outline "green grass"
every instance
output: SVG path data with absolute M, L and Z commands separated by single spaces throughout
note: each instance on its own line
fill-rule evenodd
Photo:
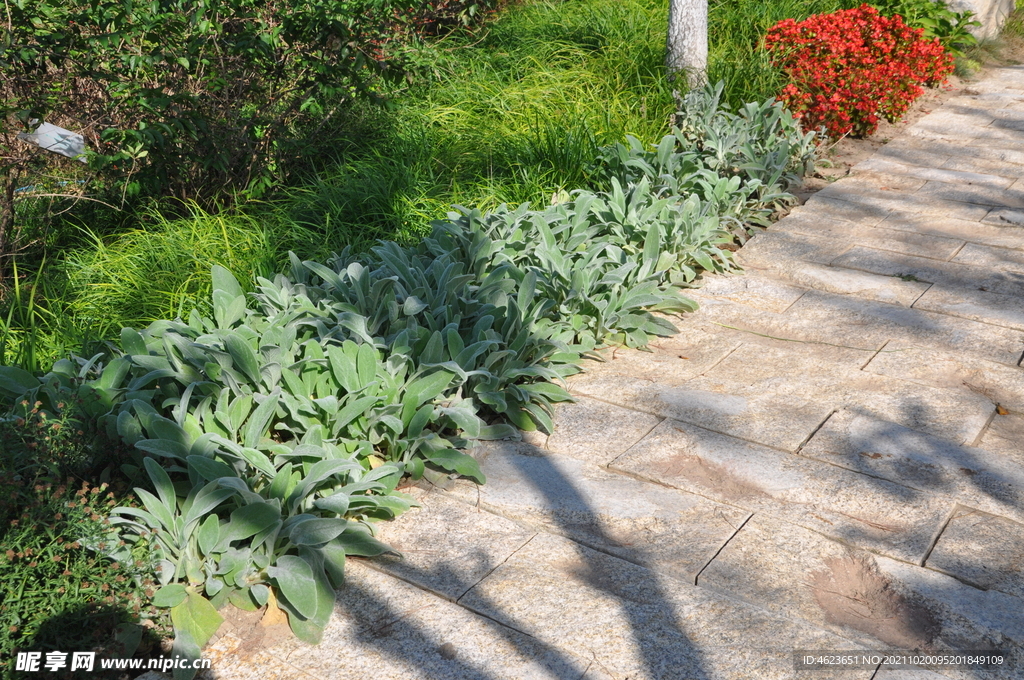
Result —
M 47 239 L 51 253 L 44 269 L 38 260 L 23 263 L 28 276 L 0 315 L 0 362 L 40 368 L 61 355 L 117 333 L 122 325 L 143 326 L 153 319 L 178 316 L 208 297 L 209 266 L 219 262 L 245 282 L 281 267 L 290 248 L 311 259 L 350 244 L 360 249 L 381 238 L 413 243 L 455 204 L 488 209 L 503 203 L 547 203 L 555 192 L 589 186 L 588 168 L 598 146 L 621 140 L 628 134 L 652 142 L 667 132 L 674 103 L 663 69 L 668 4 L 661 0 L 548 0 L 509 5 L 496 20 L 471 35 L 460 34 L 434 41 L 423 50 L 421 76 L 403 88 L 379 92 L 387 106 L 358 102 L 339 113 L 333 129 L 321 131 L 309 150 L 319 171 L 298 176 L 269 203 L 251 204 L 229 215 L 209 215 L 194 208 L 177 218 L 162 217 L 158 206 L 130 215 L 78 211 Z M 727 81 L 727 96 L 732 103 L 768 98 L 782 82 L 758 48 L 764 31 L 779 19 L 835 10 L 850 0 L 711 0 L 709 76 Z
M 775 95 L 785 84 L 782 74 L 770 64 L 767 54 L 760 48 L 763 37 L 769 28 L 780 21 L 788 18 L 802 20 L 814 14 L 827 13 L 858 6 L 861 2 L 846 0 L 709 0 L 709 60 L 708 77 L 711 82 L 722 80 L 726 83 L 725 97 L 733 104 L 764 99 Z

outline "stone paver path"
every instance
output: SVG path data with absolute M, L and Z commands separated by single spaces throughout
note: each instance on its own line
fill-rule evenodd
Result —
M 679 322 L 681 334 L 659 341 L 652 352 L 617 350 L 570 383 L 579 402 L 559 409 L 553 435 L 489 444 L 478 451 L 488 482 L 483 488 L 462 480 L 416 491 L 424 507 L 381 529 L 383 539 L 404 552 L 404 559 L 352 560 L 335 618 L 318 648 L 291 641 L 247 659 L 229 634 L 213 648 L 215 678 L 442 679 L 841 678 L 851 680 L 1024 679 L 1024 218 L 1024 67 L 1001 68 L 919 121 L 903 135 L 738 251 L 745 274 L 713 277 L 694 294 L 702 309 Z M 873 666 L 845 672 L 796 673 L 792 652 L 895 649 L 935 652 L 998 649 L 1009 655 L 1002 670 L 892 670 Z

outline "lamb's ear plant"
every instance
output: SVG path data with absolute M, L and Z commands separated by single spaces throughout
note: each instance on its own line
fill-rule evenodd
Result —
M 362 255 L 344 251 L 323 264 L 291 256 L 288 275 L 257 279 L 256 292 L 247 297 L 230 271 L 213 266 L 212 319 L 194 310 L 186 320 L 156 321 L 145 330 L 123 329 L 115 356 L 60 361 L 41 379 L 14 367 L 0 367 L 0 395 L 16 404 L 55 412 L 69 408 L 95 432 L 133 447 L 134 459 L 122 471 L 137 482 L 141 507 L 118 507 L 113 521 L 130 542 L 143 537 L 156 548 L 160 586 L 153 602 L 171 610 L 177 654 L 196 657 L 220 624 L 220 607 L 281 607 L 296 635 L 309 642 L 319 641 L 343 579 L 346 556 L 375 556 L 390 549 L 373 537 L 373 521 L 393 518 L 416 503 L 397 488 L 402 478 L 418 479 L 429 471 L 486 481 L 475 459 L 463 452 L 470 440 L 517 437 L 516 429 L 552 431 L 552 405 L 571 398 L 560 382 L 580 369 L 580 357 L 613 342 L 639 348 L 676 329 L 663 315 L 696 309 L 679 288 L 694 285 L 699 272 L 733 269 L 729 244 L 793 199 L 784 189 L 808 165 L 813 140 L 773 101 L 723 113 L 720 86 L 687 96 L 675 131 L 650 150 L 634 140 L 603 150 L 593 172 L 605 182 L 603 188 L 564 193 L 555 204 L 538 210 L 502 207 L 487 213 L 459 207 L 414 248 L 384 241 Z

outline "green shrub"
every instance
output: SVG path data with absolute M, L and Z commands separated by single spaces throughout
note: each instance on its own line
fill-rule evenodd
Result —
M 371 75 L 401 75 L 402 69 L 371 43 L 382 35 L 389 10 L 413 4 L 396 0 L 305 0 L 259 3 L 248 0 L 215 0 L 199 3 L 170 0 L 148 3 L 12 0 L 7 4 L 0 51 L 0 227 L 0 256 L 18 241 L 13 229 L 15 189 L 36 179 L 46 167 L 62 168 L 63 179 L 82 180 L 88 188 L 107 191 L 106 201 L 122 202 L 134 196 L 176 195 L 208 203 L 241 191 L 258 196 L 279 179 L 282 164 L 305 151 L 301 132 L 311 125 L 321 129 L 338 103 L 368 90 Z M 75 161 L 45 152 L 16 139 L 18 133 L 34 129 L 40 121 L 61 125 L 86 137 L 88 171 Z

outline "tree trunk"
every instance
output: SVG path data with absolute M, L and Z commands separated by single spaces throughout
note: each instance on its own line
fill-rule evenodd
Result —
M 667 42 L 666 68 L 670 81 L 684 73 L 690 89 L 700 87 L 707 83 L 707 59 L 708 43 L 707 30 L 708 4 L 707 0 L 670 0 Z
M 3 298 L 3 285 L 5 281 L 9 254 L 7 250 L 8 242 L 14 231 L 15 223 L 15 205 L 14 196 L 19 177 L 15 173 L 14 176 L 6 175 L 2 176 L 5 181 L 0 188 L 0 298 Z

